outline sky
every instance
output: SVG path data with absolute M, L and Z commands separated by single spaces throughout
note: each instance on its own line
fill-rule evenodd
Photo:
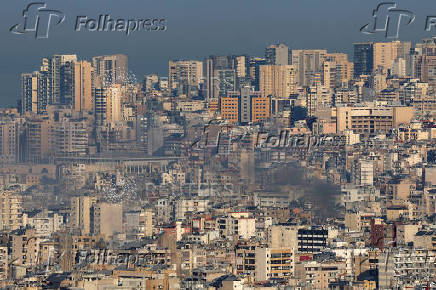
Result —
M 80 59 L 89 59 L 93 56 L 120 53 L 129 55 L 129 68 L 140 82 L 145 74 L 156 73 L 162 76 L 167 76 L 169 59 L 202 59 L 213 54 L 247 54 L 255 56 L 263 56 L 265 47 L 273 43 L 284 43 L 294 49 L 311 48 L 319 48 L 326 49 L 330 52 L 348 52 L 352 61 L 353 43 L 367 41 L 386 41 L 382 33 L 371 35 L 361 33 L 360 28 L 371 21 L 373 11 L 381 1 L 367 0 L 161 0 L 41 0 L 33 1 L 11 0 L 2 0 L 0 23 L 0 106 L 14 106 L 20 95 L 20 75 L 24 72 L 31 72 L 39 69 L 42 58 L 57 54 L 77 54 Z M 162 18 L 166 20 L 167 29 L 163 31 L 138 31 L 127 36 L 122 32 L 102 32 L 74 31 L 77 15 L 97 19 L 100 14 L 108 14 L 114 19 L 133 19 Z M 28 4 L 36 1 L 45 3 L 47 8 L 62 11 L 65 15 L 65 21 L 56 27 L 52 25 L 48 39 L 35 39 L 34 34 L 28 33 L 21 35 L 14 34 L 9 31 L 13 25 L 23 22 L 22 12 Z M 401 27 L 399 40 L 415 41 L 436 35 L 436 26 L 432 32 L 425 31 L 426 16 L 436 15 L 436 0 L 396 0 L 397 8 L 412 11 L 417 17 L 411 25 Z

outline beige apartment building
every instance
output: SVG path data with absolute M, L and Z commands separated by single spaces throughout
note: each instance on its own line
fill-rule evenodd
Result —
M 58 253 L 64 253 L 59 259 L 59 265 L 63 271 L 71 271 L 75 262 L 75 258 L 78 251 L 85 250 L 89 250 L 96 247 L 98 243 L 102 238 L 101 236 L 79 235 L 68 235 L 64 232 L 58 232 L 54 234 L 54 241 L 56 249 Z
M 411 42 L 392 41 L 394 42 L 377 42 L 373 44 L 373 71 L 381 67 L 386 70 L 391 68 L 393 63 L 399 58 L 406 59 L 407 54 L 410 52 L 411 46 Z
M 332 108 L 332 116 L 334 115 L 334 111 L 336 111 L 336 123 L 337 133 L 341 133 L 347 130 L 351 130 L 355 133 L 387 133 L 390 129 L 398 127 L 401 124 L 409 124 L 413 117 L 414 113 L 414 107 L 406 107 L 398 106 L 394 107 L 380 106 L 369 105 L 371 106 L 357 107 L 338 107 Z
M 88 120 L 83 118 L 77 118 L 68 113 L 61 110 L 55 110 L 51 112 L 52 107 L 49 107 L 49 116 L 32 116 L 28 118 L 24 129 L 26 138 L 25 155 L 26 160 L 32 162 L 38 162 L 42 160 L 46 160 L 49 156 L 77 156 L 87 154 L 88 147 L 89 133 Z M 55 122 L 53 117 L 57 112 L 60 120 Z
M 10 231 L 18 229 L 22 226 L 22 196 L 15 193 L 11 191 L 7 191 L 1 190 L 0 193 L 0 230 L 8 230 Z
M 203 62 L 194 60 L 178 60 L 174 61 L 169 61 L 169 69 L 168 67 L 169 75 L 169 85 L 170 89 L 176 89 L 180 85 L 184 84 L 190 86 L 199 86 L 199 85 L 203 78 Z
M 421 55 L 423 56 L 419 56 L 418 60 L 416 61 L 414 71 L 415 69 L 415 76 L 424 82 L 427 82 L 433 93 L 436 91 L 436 56 L 434 55 Z
M 290 278 L 294 270 L 294 254 L 292 248 L 276 248 L 258 247 L 255 251 L 256 260 L 255 277 L 255 281 L 264 281 L 272 279 L 283 279 Z
M 50 143 L 51 137 L 50 137 L 52 130 L 52 123 L 46 118 L 38 117 L 27 119 L 25 130 L 26 141 L 25 154 L 26 160 L 34 162 L 45 159 L 52 151 L 52 147 Z
M 57 122 L 53 125 L 51 134 L 52 138 L 50 141 L 53 146 L 54 144 L 54 151 L 56 155 L 61 156 L 83 156 L 87 154 L 88 150 L 88 143 L 89 137 L 88 128 L 88 124 L 86 120 L 73 119 L 67 120 L 69 119 Z
M 340 86 L 341 84 L 349 82 L 353 78 L 354 70 L 354 64 L 348 60 L 347 54 L 343 53 L 330 53 L 326 55 L 325 60 L 322 65 L 322 83 L 325 87 L 332 88 Z
M 117 84 L 113 85 L 112 85 L 106 89 L 106 122 L 111 123 L 116 123 L 121 121 L 122 119 L 121 101 L 122 95 L 122 90 L 121 85 Z
M 107 238 L 111 237 L 115 233 L 122 232 L 122 208 L 120 204 L 114 204 L 102 202 L 96 202 L 95 197 L 83 196 L 78 197 L 73 197 L 71 200 L 70 225 L 71 228 L 79 230 L 79 233 L 83 235 L 88 235 L 91 233 L 95 235 L 101 235 Z M 147 227 L 150 221 L 146 219 Z M 150 229 L 148 228 L 148 233 L 150 233 Z
M 305 279 L 307 286 L 311 285 L 315 289 L 329 289 L 330 283 L 337 281 L 340 276 L 344 275 L 346 271 L 344 263 L 337 262 L 333 262 L 321 263 L 314 261 L 304 264 L 305 274 L 306 272 Z
M 123 221 L 122 214 L 122 204 L 114 204 L 102 202 L 94 204 L 93 221 L 93 235 L 101 235 L 106 238 L 110 238 L 116 233 L 120 233 L 123 229 L 122 225 Z
M 22 125 L 23 121 L 20 117 L 16 119 L 0 120 L 0 163 L 11 164 L 15 163 L 20 161 L 20 155 L 19 148 L 21 144 L 20 139 L 20 132 L 22 129 Z
M 235 247 L 236 263 L 236 273 L 239 275 L 245 275 L 253 277 L 255 276 L 256 264 L 256 249 L 260 245 L 257 243 L 245 242 L 241 242 Z
M 247 67 L 246 60 L 247 62 L 246 56 L 237 56 L 235 57 L 236 67 L 236 76 L 239 78 L 243 78 L 247 76 Z
M 259 86 L 260 88 L 261 96 L 265 97 L 270 96 L 278 97 L 287 98 L 292 94 L 296 92 L 296 70 L 295 66 L 291 65 L 261 65 L 260 68 L 260 82 Z
M 91 208 L 95 202 L 95 198 L 87 196 L 80 196 L 71 198 L 71 208 L 69 220 L 70 224 L 69 224 L 71 228 L 79 230 L 80 234 L 85 235 L 89 235 L 91 232 Z
M 154 229 L 153 224 L 153 211 L 150 207 L 146 209 L 142 209 L 139 215 L 139 228 L 140 236 L 148 237 L 152 237 Z
M 74 77 L 74 110 L 78 112 L 84 112 L 82 111 L 92 112 L 94 109 L 92 97 L 92 70 L 91 63 L 87 61 L 79 61 L 73 63 L 74 71 L 73 75 Z
M 316 86 L 310 87 L 305 88 L 303 96 L 305 97 L 306 101 L 307 112 L 308 116 L 314 116 L 318 110 L 331 107 L 332 103 L 333 94 L 333 90 L 328 87 L 322 86 Z
M 287 247 L 295 250 L 298 249 L 298 230 L 302 227 L 295 225 L 273 225 L 268 230 L 268 243 L 271 248 L 283 248 Z
M 27 229 L 11 235 L 11 246 L 12 250 L 11 257 L 14 265 L 28 266 L 32 266 L 37 264 L 38 260 L 40 239 L 35 235 L 35 230 L 31 229 Z
M 292 50 L 292 65 L 294 65 L 297 72 L 296 77 L 296 83 L 300 86 L 311 86 L 320 80 L 320 76 L 322 69 L 322 65 L 325 60 L 327 56 L 327 51 L 323 49 L 319 49 L 309 50 L 303 49 L 305 50 Z
M 429 82 L 422 82 L 417 79 L 412 79 L 400 87 L 398 94 L 399 94 L 399 99 L 402 104 L 410 105 L 414 107 L 418 115 L 423 115 L 427 113 L 431 113 L 432 111 L 436 110 L 436 95 L 430 92 Z

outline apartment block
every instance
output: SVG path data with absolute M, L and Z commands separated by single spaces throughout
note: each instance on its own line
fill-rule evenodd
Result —
M 265 97 L 269 96 L 287 98 L 292 94 L 296 92 L 296 76 L 297 71 L 295 66 L 291 65 L 260 65 L 259 82 L 259 88 L 261 96 Z
M 397 127 L 401 124 L 408 124 L 412 120 L 414 112 L 413 107 L 393 107 L 371 106 L 363 106 L 359 107 L 338 107 L 331 109 L 336 111 L 336 115 L 337 133 L 347 130 L 353 130 L 354 133 L 367 133 L 387 132 L 391 129 Z
M 0 230 L 8 230 L 10 231 L 19 229 L 23 225 L 22 216 L 22 196 L 12 191 L 2 190 L 0 192 L 0 213 L 1 211 L 0 220 Z

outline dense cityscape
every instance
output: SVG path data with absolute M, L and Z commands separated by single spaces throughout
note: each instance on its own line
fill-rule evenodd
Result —
M 404 41 L 355 43 L 353 60 L 348 54 L 320 49 L 293 49 L 280 42 L 266 47 L 264 56 L 234 55 L 212 55 L 204 59 L 169 60 L 168 75 L 137 76 L 129 70 L 128 56 L 123 54 L 97 56 L 88 60 L 74 54 L 53 55 L 33 64 L 34 70 L 21 74 L 21 96 L 16 107 L 0 108 L 0 289 L 320 289 L 435 289 L 436 233 L 436 37 L 415 43 Z

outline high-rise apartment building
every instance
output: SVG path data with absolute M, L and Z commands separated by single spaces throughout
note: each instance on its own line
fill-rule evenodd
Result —
M 242 106 L 249 102 L 251 103 L 251 116 L 251 122 L 257 122 L 269 118 L 270 114 L 270 98 L 265 96 L 257 95 L 248 96 L 248 94 L 246 93 L 241 93 L 242 102 Z M 245 109 L 241 112 L 245 112 Z M 250 105 L 247 105 L 248 108 Z M 242 120 L 243 122 L 246 120 Z M 242 117 L 244 116 L 243 114 Z
M 421 81 L 429 83 L 429 87 L 432 92 L 436 92 L 436 55 L 421 55 L 417 60 L 415 64 L 415 77 L 419 78 Z
M 260 67 L 267 64 L 265 59 L 263 58 L 251 58 L 249 62 L 249 69 L 248 71 L 250 79 L 251 77 L 252 82 L 252 86 L 253 86 L 255 90 L 260 90 Z
M 406 77 L 407 75 L 407 63 L 406 59 L 400 58 L 399 58 L 393 62 L 391 68 L 391 75 L 397 77 Z
M 396 41 L 392 42 L 377 42 L 373 44 L 373 71 L 381 67 L 386 70 L 390 69 L 394 61 L 400 58 L 402 59 L 406 59 L 411 49 L 411 42 L 405 42 Z
M 0 230 L 8 230 L 10 231 L 18 229 L 22 226 L 22 196 L 15 193 L 15 192 L 3 190 L 0 190 L 0 213 L 1 211 L 0 220 Z
M 420 54 L 432 55 L 436 55 L 436 37 L 432 37 L 434 38 L 430 38 L 424 39 L 419 43 L 418 42 L 415 46 L 415 51 Z
M 290 61 L 289 56 L 290 56 L 289 47 L 283 44 L 273 44 L 266 48 L 265 52 L 265 56 L 266 62 L 269 65 L 289 65 Z
M 83 61 L 77 62 L 77 55 L 54 55 L 52 58 L 43 58 L 40 70 L 32 73 L 22 74 L 21 80 L 22 100 L 22 112 L 32 112 L 40 114 L 46 113 L 48 105 L 64 105 L 73 106 L 76 111 L 86 110 L 90 111 L 92 100 L 91 92 L 92 83 L 91 64 Z
M 35 72 L 32 74 L 26 73 L 21 75 L 22 97 L 22 108 L 21 110 L 23 113 L 28 112 L 32 112 L 37 113 L 38 109 L 38 76 L 39 72 Z
M 205 85 L 206 92 L 205 94 L 206 98 L 216 98 L 220 97 L 220 88 L 225 91 L 227 86 L 230 84 L 236 85 L 236 75 L 235 64 L 240 66 L 237 61 L 234 61 L 231 56 L 211 56 L 205 60 L 205 65 L 206 87 Z M 221 76 L 221 80 L 216 79 Z M 229 80 L 225 78 L 232 78 Z M 218 72 L 219 69 L 222 72 Z M 221 96 L 225 96 L 225 92 L 224 94 Z
M 318 109 L 327 108 L 331 107 L 333 100 L 332 90 L 328 87 L 322 86 L 314 86 L 305 88 L 305 92 L 307 112 L 308 116 L 315 116 Z
M 97 125 L 102 125 L 106 122 L 107 118 L 107 90 L 102 88 L 95 88 L 94 91 L 94 109 L 95 121 Z
M 115 123 L 120 122 L 122 119 L 121 103 L 122 91 L 121 85 L 117 84 L 118 85 L 113 85 L 107 88 L 106 89 L 106 122 Z
M 239 101 L 239 96 L 237 95 L 228 95 L 230 96 L 222 97 L 220 99 L 220 107 L 221 117 L 229 122 L 229 123 L 236 124 L 238 123 L 240 119 L 239 108 L 240 108 Z
M 236 273 L 239 275 L 244 274 L 242 275 L 253 277 L 255 276 L 256 262 L 256 248 L 260 246 L 255 243 L 241 242 L 235 247 L 236 257 L 237 257 L 236 262 Z
M 255 122 L 269 118 L 270 114 L 270 98 L 267 96 L 263 96 L 258 92 L 254 91 L 249 87 L 244 87 L 239 92 L 233 91 L 229 91 L 226 97 L 221 97 L 220 100 L 221 117 L 233 124 Z
M 374 54 L 373 43 L 354 43 L 354 77 L 358 77 L 361 75 L 371 75 L 374 65 Z
M 94 88 L 94 104 L 95 120 L 97 125 L 102 125 L 108 123 L 116 123 L 122 120 L 122 109 L 121 104 L 122 92 L 122 88 L 120 84 L 115 84 L 110 86 L 103 89 L 99 88 Z
M 192 88 L 194 87 L 198 89 L 200 84 L 203 80 L 203 62 L 194 60 L 178 60 L 174 61 L 169 61 L 169 66 L 168 70 L 169 74 L 169 85 L 171 90 L 177 89 L 181 90 L 185 94 L 189 96 Z
M 27 118 L 24 128 L 24 135 L 25 139 L 24 146 L 24 158 L 30 162 L 38 162 L 46 161 L 49 156 L 79 156 L 87 154 L 89 141 L 89 132 L 88 120 L 84 118 L 80 118 L 71 114 L 71 110 L 56 106 L 49 106 L 48 111 L 48 116 L 35 116 Z
M 362 75 L 371 75 L 372 72 L 379 68 L 387 70 L 391 68 L 394 62 L 399 59 L 407 60 L 411 50 L 411 42 L 406 42 L 395 41 L 391 42 L 376 42 L 358 43 L 354 44 L 354 73 L 355 77 Z
M 235 56 L 234 59 L 236 74 L 237 78 L 245 78 L 247 77 L 248 67 L 248 57 L 244 55 L 240 55 L 242 56 Z
M 426 113 L 430 113 L 436 110 L 436 98 L 435 94 L 430 92 L 429 88 L 429 83 L 425 82 L 422 82 L 417 79 L 413 79 L 408 82 L 403 84 L 400 89 L 398 93 L 401 104 L 409 106 L 413 106 L 415 109 L 415 113 L 422 116 L 426 114 Z
M 261 96 L 269 96 L 287 98 L 292 94 L 296 92 L 296 71 L 295 66 L 291 65 L 261 65 L 260 68 L 260 82 L 259 84 Z
M 23 121 L 21 118 L 13 119 L 6 119 L 0 119 L 0 163 L 11 164 L 19 162 L 21 158 L 20 149 L 23 144 L 21 144 L 21 138 L 23 127 Z
M 71 229 L 77 229 L 81 235 L 89 235 L 91 232 L 91 221 L 92 207 L 96 200 L 91 197 L 87 196 L 80 196 L 71 198 L 70 214 L 69 219 Z
M 73 67 L 74 95 L 74 110 L 78 112 L 92 112 L 94 108 L 93 109 L 92 90 L 92 70 L 91 63 L 86 61 L 79 61 L 73 63 Z
M 70 118 L 54 123 L 51 136 L 52 137 L 51 142 L 54 146 L 54 153 L 58 156 L 83 156 L 87 154 L 88 150 L 89 137 L 88 128 L 88 123 L 86 119 L 76 119 Z
M 153 155 L 159 149 L 163 146 L 163 134 L 161 124 L 157 117 L 152 114 L 141 114 L 137 115 L 136 122 L 136 137 L 137 143 L 139 150 L 144 152 L 148 155 Z
M 127 81 L 128 75 L 128 57 L 123 54 L 118 54 L 114 55 L 110 55 L 93 57 L 92 61 L 94 73 L 94 80 L 96 88 L 104 88 L 113 84 L 121 84 Z
M 51 58 L 44 58 L 41 68 L 41 71 L 47 73 L 47 86 L 48 104 L 55 104 L 70 105 L 72 102 L 73 83 L 72 80 L 72 63 L 78 60 L 76 55 L 55 55 Z
M 322 65 L 327 55 L 327 51 L 322 49 L 317 49 L 313 50 L 292 50 L 292 64 L 295 68 L 297 72 L 296 77 L 296 81 L 299 86 L 311 86 L 316 84 L 319 80 L 322 69 Z
M 25 146 L 24 151 L 25 159 L 29 162 L 35 162 L 37 163 L 45 160 L 52 151 L 54 145 L 51 142 L 52 123 L 46 118 L 39 118 L 36 117 L 32 118 L 27 118 L 24 129 L 25 137 Z
M 333 88 L 340 87 L 344 84 L 348 83 L 353 77 L 354 69 L 354 64 L 348 60 L 348 56 L 343 53 L 328 53 L 326 58 L 322 65 L 322 84 L 327 87 Z
M 48 84 L 47 73 L 37 71 L 32 73 L 26 73 L 21 75 L 21 101 L 22 107 L 21 109 L 23 113 L 27 112 L 31 112 L 35 113 L 40 114 L 45 112 L 48 104 L 48 93 L 47 86 Z
M 235 70 L 231 69 L 217 69 L 214 73 L 214 96 L 220 97 L 221 96 L 225 96 L 228 91 L 234 91 L 236 88 L 236 75 Z

